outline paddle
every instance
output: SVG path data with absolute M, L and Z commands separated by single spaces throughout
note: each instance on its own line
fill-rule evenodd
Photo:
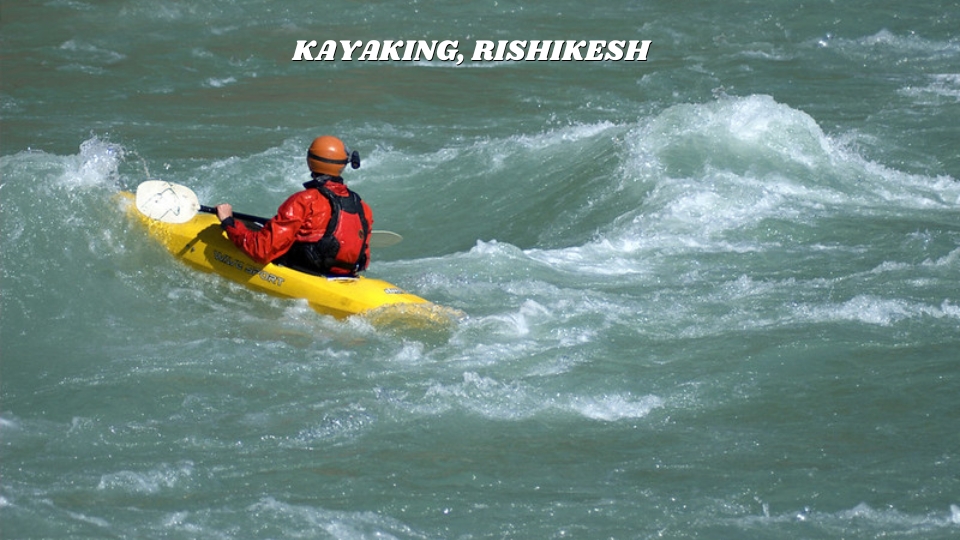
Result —
M 168 223 L 186 223 L 192 219 L 200 212 L 216 214 L 216 208 L 200 204 L 197 196 L 192 190 L 185 186 L 169 182 L 157 180 L 149 180 L 140 184 L 136 191 L 136 206 L 139 211 L 152 219 Z M 371 232 L 370 245 L 373 248 L 387 247 L 398 243 L 402 240 L 402 236 L 391 231 L 375 230 Z M 262 225 L 267 222 L 267 218 L 234 212 L 234 216 L 239 219 L 254 222 Z
M 234 217 L 242 220 L 249 221 L 262 225 L 269 219 L 261 217 L 237 212 L 233 212 Z M 204 213 L 217 214 L 216 208 L 204 205 L 200 205 L 199 211 Z

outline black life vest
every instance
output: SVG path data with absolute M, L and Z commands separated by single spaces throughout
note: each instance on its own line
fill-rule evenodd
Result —
M 339 196 L 325 186 L 323 181 L 314 181 L 306 183 L 305 187 L 317 189 L 328 201 L 331 209 L 329 220 L 323 236 L 316 242 L 297 242 L 291 249 L 285 262 L 290 266 L 315 273 L 354 276 L 366 268 L 370 226 L 364 212 L 361 198 L 354 192 L 348 189 L 348 196 Z

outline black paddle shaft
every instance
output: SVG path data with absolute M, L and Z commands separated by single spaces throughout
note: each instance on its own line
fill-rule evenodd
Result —
M 261 217 L 235 212 L 233 214 L 235 218 L 260 224 L 261 225 L 265 224 L 269 219 Z M 216 214 L 216 208 L 204 205 L 200 205 L 200 211 L 205 213 Z

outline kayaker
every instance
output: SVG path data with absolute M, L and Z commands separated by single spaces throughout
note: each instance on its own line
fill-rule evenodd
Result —
M 360 167 L 360 157 L 356 151 L 351 152 L 338 137 L 326 135 L 314 139 L 307 152 L 307 163 L 311 173 L 311 180 L 303 185 L 305 189 L 292 195 L 280 205 L 276 215 L 257 230 L 250 229 L 241 221 L 234 218 L 231 205 L 226 203 L 216 206 L 217 215 L 230 240 L 255 261 L 262 263 L 272 262 L 317 274 L 337 276 L 354 276 L 367 268 L 370 259 L 369 238 L 373 223 L 372 211 L 364 201 L 344 184 L 341 174 L 348 163 L 355 169 Z

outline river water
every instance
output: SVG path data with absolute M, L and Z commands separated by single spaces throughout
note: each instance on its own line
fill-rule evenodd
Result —
M 164 2 L 51 0 L 4 3 L 0 17 L 0 220 L 0 533 L 4 538 L 445 539 L 489 538 L 944 539 L 960 536 L 960 218 L 960 7 L 954 2 L 602 2 L 333 2 L 230 0 Z M 229 201 L 237 211 L 268 215 L 306 180 L 305 149 L 314 136 L 335 133 L 363 155 L 362 167 L 344 177 L 374 208 L 376 227 L 401 233 L 404 242 L 375 252 L 369 273 L 468 316 L 440 335 L 379 329 L 361 318 L 337 320 L 184 267 L 125 215 L 115 195 L 151 178 L 189 185 L 206 205 Z M 455 48 L 463 62 L 426 54 L 411 62 L 361 51 L 389 39 Z M 586 60 L 590 41 L 617 42 L 650 41 L 645 61 Z M 299 41 L 360 43 L 352 59 L 293 61 Z M 509 60 L 511 45 L 525 52 L 533 40 L 573 42 L 570 61 Z M 477 45 L 501 46 L 504 59 L 473 59 Z

